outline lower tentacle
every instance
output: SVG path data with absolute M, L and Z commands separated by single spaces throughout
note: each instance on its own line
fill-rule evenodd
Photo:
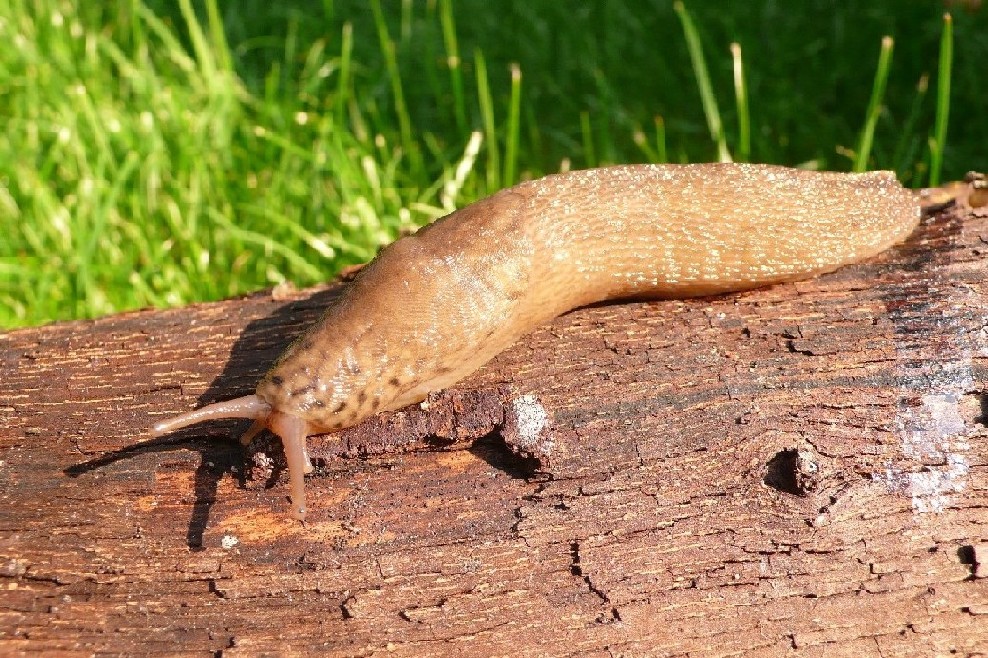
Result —
M 268 420 L 267 417 L 255 420 L 245 433 L 241 436 L 239 440 L 242 445 L 247 446 L 260 433 L 268 427 Z M 303 454 L 304 474 L 311 474 L 314 470 L 305 443 L 303 441 Z
M 306 449 L 306 438 L 309 431 L 308 424 L 300 418 L 276 411 L 272 413 L 268 420 L 268 427 L 281 438 L 289 469 L 290 492 L 295 518 L 304 522 L 306 513 L 306 506 L 304 484 L 304 475 L 313 470 Z

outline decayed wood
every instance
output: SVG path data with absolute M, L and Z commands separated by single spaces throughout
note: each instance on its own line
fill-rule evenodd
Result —
M 338 288 L 304 291 L 276 301 L 270 294 L 170 311 L 149 311 L 0 335 L 0 651 L 235 654 L 324 652 L 328 655 L 830 655 L 862 656 L 983 655 L 988 646 L 988 286 L 988 212 L 947 211 L 920 228 L 908 243 L 878 259 L 808 282 L 710 299 L 607 305 L 575 311 L 532 334 L 454 390 L 434 396 L 428 404 L 377 419 L 339 436 L 311 440 L 318 471 L 307 482 L 310 521 L 305 528 L 290 519 L 280 449 L 261 439 L 247 453 L 232 439 L 244 423 L 211 423 L 153 442 L 147 429 L 158 418 L 206 402 L 244 394 L 292 337 L 309 324 Z

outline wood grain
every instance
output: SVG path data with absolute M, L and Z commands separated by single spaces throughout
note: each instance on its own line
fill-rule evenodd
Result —
M 274 298 L 269 294 L 169 311 L 148 311 L 0 334 L 0 652 L 91 653 L 405 655 L 643 655 L 856 656 L 987 655 L 988 583 L 978 562 L 988 563 L 988 213 L 960 207 L 928 220 L 906 244 L 874 260 L 810 281 L 717 298 L 597 306 L 570 313 L 526 338 L 455 389 L 337 436 L 310 440 L 318 472 L 307 481 L 310 513 L 306 528 L 289 519 L 283 459 L 275 441 L 259 438 L 247 453 L 231 439 L 243 422 L 211 423 L 154 442 L 147 437 L 152 421 L 196 405 L 247 393 L 281 350 L 339 289 L 332 286 Z

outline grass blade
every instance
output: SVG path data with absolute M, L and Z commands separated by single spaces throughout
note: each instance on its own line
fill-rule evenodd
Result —
M 882 104 L 884 97 L 891 65 L 891 61 L 894 42 L 891 36 L 886 36 L 882 39 L 878 63 L 873 83 L 872 92 L 866 112 L 865 123 L 860 136 L 852 171 L 859 172 L 866 171 L 873 142 L 875 126 L 882 111 Z
M 502 188 L 500 176 L 500 153 L 493 105 L 487 72 L 486 61 L 482 53 L 477 49 L 474 58 L 476 75 L 478 99 L 484 130 L 487 155 L 487 187 L 491 190 Z
M 443 39 L 446 51 L 446 60 L 450 75 L 450 80 L 453 92 L 453 106 L 458 133 L 464 134 L 468 131 L 467 123 L 461 63 L 458 47 L 452 4 L 452 0 L 441 0 L 440 20 L 443 34 Z
M 727 148 L 725 134 L 703 54 L 699 34 L 686 8 L 681 0 L 677 0 L 673 7 L 681 22 L 695 76 L 696 78 L 710 134 L 717 148 L 719 162 L 731 162 L 731 156 Z
M 749 160 L 751 148 L 750 127 L 750 119 L 747 90 L 744 73 L 741 46 L 735 42 L 730 45 L 730 50 L 732 55 L 736 108 L 738 119 L 738 135 L 737 156 L 739 160 L 745 162 Z
M 510 66 L 511 76 L 511 92 L 506 139 L 503 185 L 507 186 L 515 184 L 516 178 L 520 125 L 521 88 L 522 76 L 521 70 L 517 63 Z
M 953 27 L 952 16 L 946 12 L 943 17 L 943 29 L 940 45 L 940 53 L 937 80 L 937 102 L 933 136 L 930 142 L 930 170 L 929 187 L 935 187 L 940 184 L 942 173 L 944 151 L 946 143 L 950 104 L 952 66 L 953 54 Z
M 216 77 L 217 67 L 213 52 L 206 39 L 201 26 L 193 8 L 190 0 L 179 0 L 179 7 L 186 24 L 195 55 L 195 59 L 199 64 L 207 81 Z
M 352 97 L 350 76 L 353 47 L 353 23 L 347 22 L 342 26 L 341 37 L 339 76 L 337 91 L 337 96 L 334 100 L 335 107 L 336 123 L 339 127 L 345 125 L 346 110 Z

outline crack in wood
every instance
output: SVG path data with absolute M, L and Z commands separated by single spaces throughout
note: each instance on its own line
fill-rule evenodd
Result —
M 595 585 L 589 573 L 585 573 L 581 565 L 580 548 L 580 543 L 577 541 L 572 541 L 569 546 L 570 550 L 570 571 L 572 575 L 580 579 L 589 591 L 600 599 L 602 604 L 609 604 L 610 600 L 606 592 Z M 609 611 L 612 621 L 617 621 L 620 617 L 615 607 L 611 607 Z

